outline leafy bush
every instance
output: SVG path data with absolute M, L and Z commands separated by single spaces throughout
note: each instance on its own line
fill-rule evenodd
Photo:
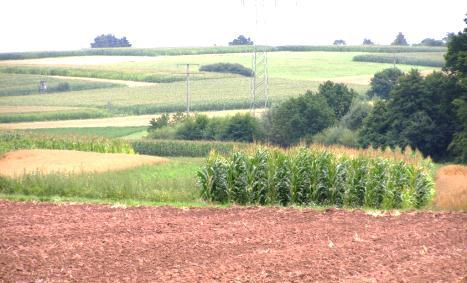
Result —
M 326 150 L 299 148 L 290 149 L 286 152 L 276 149 L 260 148 L 250 154 L 239 152 L 224 156 L 212 151 L 208 157 L 205 165 L 198 171 L 198 180 L 201 187 L 202 197 L 206 200 L 224 203 L 229 202 L 241 204 L 254 203 L 287 205 L 291 203 L 303 204 L 377 208 L 382 209 L 421 207 L 426 205 L 431 201 L 433 194 L 433 179 L 430 173 L 431 164 L 429 160 L 413 164 L 398 160 L 379 157 L 370 157 L 363 155 L 337 155 Z
M 247 68 L 240 64 L 224 63 L 215 63 L 217 64 L 204 65 L 200 67 L 199 71 L 210 72 L 229 73 L 243 75 L 241 76 L 251 77 L 253 76 L 253 72 L 251 69 Z
M 258 120 L 249 114 L 240 114 L 238 113 L 232 117 L 218 118 L 209 118 L 205 115 L 197 115 L 193 118 L 189 117 L 182 122 L 177 128 L 175 136 L 177 139 L 194 140 L 221 140 L 230 141 L 251 142 L 263 136 L 260 125 Z
M 340 122 L 341 126 L 354 131 L 361 128 L 364 120 L 369 114 L 371 112 L 372 106 L 371 104 L 363 101 L 354 101 L 349 110 L 342 118 Z
M 315 135 L 314 135 L 312 139 L 314 143 L 317 143 L 327 145 L 341 145 L 349 147 L 358 147 L 358 133 L 343 127 L 330 127 Z

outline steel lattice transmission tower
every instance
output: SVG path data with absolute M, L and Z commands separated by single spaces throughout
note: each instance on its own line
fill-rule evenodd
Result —
M 258 105 L 257 103 L 264 99 L 264 108 L 268 108 L 269 98 L 269 91 L 268 70 L 267 47 L 263 46 L 256 46 L 256 44 L 253 48 L 253 52 L 252 65 L 253 75 L 251 81 L 251 102 L 250 109 L 255 117 L 255 111 Z

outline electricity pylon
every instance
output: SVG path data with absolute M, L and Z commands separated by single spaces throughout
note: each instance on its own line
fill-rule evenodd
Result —
M 253 75 L 251 81 L 251 103 L 250 108 L 254 117 L 257 105 L 257 101 L 264 100 L 264 108 L 268 107 L 269 94 L 268 75 L 267 47 L 263 46 L 256 46 L 256 44 L 253 48 L 253 54 L 252 65 Z

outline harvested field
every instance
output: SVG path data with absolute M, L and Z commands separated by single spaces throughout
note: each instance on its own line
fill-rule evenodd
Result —
M 52 128 L 75 128 L 98 127 L 119 127 L 142 126 L 149 126 L 149 121 L 153 118 L 161 116 L 157 114 L 155 115 L 144 115 L 130 116 L 106 118 L 92 119 L 65 120 L 57 121 L 26 122 L 16 123 L 0 123 L 0 129 L 29 129 Z M 211 111 L 209 112 L 197 112 L 197 113 L 206 115 L 209 117 L 222 117 L 230 115 L 234 115 L 237 113 L 247 113 L 251 110 L 238 109 L 240 110 Z M 255 113 L 260 114 L 264 112 L 264 109 L 257 109 Z
M 439 208 L 444 209 L 467 210 L 467 166 L 455 165 L 450 165 L 443 167 L 437 172 L 436 181 L 436 194 L 434 202 L 435 206 Z
M 168 161 L 168 159 L 152 156 L 109 153 L 101 153 L 65 150 L 19 150 L 6 153 L 0 157 L 0 174 L 5 176 L 14 177 L 22 175 L 26 173 L 34 173 L 39 172 L 44 174 L 48 174 L 54 172 L 66 173 L 101 172 L 126 169 L 135 167 L 146 164 L 154 164 Z
M 403 213 L 399 215 L 373 216 L 360 211 L 329 210 L 323 211 L 271 208 L 237 208 L 221 209 L 211 208 L 181 209 L 166 207 L 150 207 L 126 208 L 96 205 L 60 205 L 40 203 L 0 201 L 0 236 L 0 277 L 7 282 L 64 282 L 114 282 L 118 281 L 151 282 L 310 282 L 462 282 L 467 274 L 466 255 L 467 213 L 437 213 L 425 212 Z

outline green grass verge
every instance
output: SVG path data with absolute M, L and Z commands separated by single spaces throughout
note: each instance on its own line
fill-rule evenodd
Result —
M 169 162 L 162 164 L 138 167 L 133 169 L 115 172 L 75 174 L 51 174 L 47 175 L 37 174 L 26 175 L 17 179 L 0 177 L 0 193 L 4 195 L 32 197 L 51 199 L 58 197 L 71 199 L 76 198 L 109 201 L 142 201 L 156 203 L 202 203 L 196 183 L 196 172 L 204 160 L 197 158 L 174 158 Z

